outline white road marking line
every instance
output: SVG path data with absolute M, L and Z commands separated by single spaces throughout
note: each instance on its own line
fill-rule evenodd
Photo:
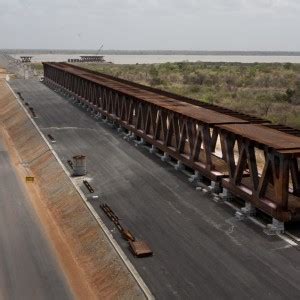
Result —
M 237 211 L 241 211 L 240 210 L 237 206 L 232 203 L 228 201 L 224 201 L 225 204 Z
M 286 236 L 287 235 L 281 234 L 277 234 L 278 238 L 279 236 L 280 238 L 288 243 L 293 246 L 298 246 L 298 244 Z
M 249 217 L 250 220 L 254 223 L 262 228 L 266 228 L 266 225 L 257 219 L 253 217 Z
M 277 234 L 277 236 L 292 246 L 298 246 L 298 244 L 294 241 L 286 236 L 286 235 L 290 235 L 289 236 L 297 241 L 300 241 L 300 238 L 298 238 L 294 236 L 288 232 L 285 232 L 285 234 Z M 266 225 L 257 219 L 253 217 L 248 217 L 249 221 L 250 220 L 257 225 L 262 228 L 266 228 Z M 224 203 L 237 211 L 241 211 L 240 210 L 238 207 L 231 203 L 227 201 L 224 201 Z
M 284 233 L 289 236 L 293 239 L 299 242 L 300 242 L 300 237 L 298 237 L 294 235 L 287 231 Z

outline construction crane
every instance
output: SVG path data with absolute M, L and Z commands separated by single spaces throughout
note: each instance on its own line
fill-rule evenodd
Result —
M 104 44 L 102 44 L 98 50 L 96 54 L 97 55 L 99 55 L 101 51 L 103 48 Z

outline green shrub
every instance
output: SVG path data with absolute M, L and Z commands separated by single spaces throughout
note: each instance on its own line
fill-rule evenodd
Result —
M 164 89 L 168 91 L 202 100 L 211 103 L 213 103 L 239 111 L 261 117 L 267 118 L 276 123 L 290 124 L 300 129 L 300 123 L 299 119 L 300 111 L 300 64 L 263 64 L 257 63 L 253 64 L 200 62 L 195 63 L 183 62 L 177 63 L 170 63 L 146 65 L 147 64 L 133 65 L 111 65 L 87 64 L 85 67 L 119 77 Z

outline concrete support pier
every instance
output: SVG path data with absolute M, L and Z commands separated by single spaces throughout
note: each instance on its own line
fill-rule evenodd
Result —
M 153 145 L 152 145 L 149 151 L 152 155 L 153 154 L 157 153 L 157 148 Z
M 209 186 L 209 190 L 213 193 L 219 194 L 221 192 L 222 188 L 221 187 L 221 183 L 219 183 L 221 182 L 211 181 L 211 185 Z M 224 192 L 224 189 L 223 190 Z
M 256 209 L 250 202 L 246 202 L 244 207 L 240 209 L 242 210 L 241 211 L 237 211 L 235 215 L 238 219 L 242 220 L 248 217 L 255 216 L 256 213 Z
M 178 160 L 176 165 L 175 166 L 175 170 L 180 171 L 180 170 L 184 170 L 185 167 L 183 163 L 181 162 L 183 161 Z
M 141 139 L 136 141 L 136 145 L 141 146 L 146 144 L 144 139 L 142 137 Z
M 203 177 L 204 176 L 200 175 L 199 171 L 194 171 L 194 175 L 190 176 L 189 181 L 189 182 L 194 183 L 201 182 L 203 181 Z
M 165 152 L 163 156 L 162 155 L 161 160 L 165 162 L 169 162 L 170 160 L 170 156 Z
M 284 222 L 282 222 L 274 218 L 272 219 L 272 223 L 267 225 L 266 230 L 265 228 L 264 232 L 270 235 L 273 235 L 283 233 L 285 229 L 284 226 Z
M 222 193 L 219 194 L 220 198 L 225 201 L 225 200 L 229 201 L 233 199 L 234 199 L 234 197 L 230 191 L 228 189 L 224 188 L 223 189 Z
M 241 209 L 242 213 L 248 216 L 254 216 L 256 213 L 256 209 L 250 202 L 246 202 L 244 207 Z
M 136 137 L 135 133 L 130 131 L 127 136 L 128 140 L 135 140 L 136 138 Z
M 124 128 L 120 126 L 117 128 L 117 132 L 119 133 L 123 133 L 124 132 Z

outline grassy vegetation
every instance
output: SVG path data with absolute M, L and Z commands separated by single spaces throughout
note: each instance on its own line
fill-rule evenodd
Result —
M 33 63 L 30 65 L 32 65 L 34 69 L 38 72 L 39 75 L 41 75 L 43 71 L 43 67 L 42 63 Z
M 106 73 L 122 78 L 151 86 L 204 101 L 268 119 L 275 123 L 285 124 L 300 129 L 300 64 L 263 64 L 259 63 L 253 64 L 229 63 L 196 63 L 180 62 L 178 63 L 169 63 L 149 65 L 80 64 L 80 66 Z

